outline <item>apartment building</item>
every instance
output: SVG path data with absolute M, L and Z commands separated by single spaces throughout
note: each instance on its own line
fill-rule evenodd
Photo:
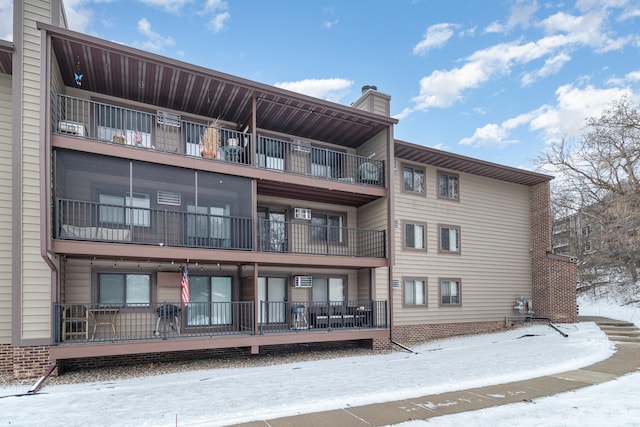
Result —
M 258 354 L 261 347 L 330 342 L 357 343 L 377 348 L 459 334 L 488 331 L 506 327 L 516 298 L 524 295 L 533 300 L 538 314 L 561 321 L 575 321 L 575 266 L 563 257 L 551 255 L 551 220 L 549 208 L 549 176 L 502 166 L 394 140 L 389 96 L 368 85 L 351 107 L 327 102 L 68 30 L 60 0 L 28 0 L 14 4 L 14 41 L 0 43 L 0 158 L 6 202 L 0 222 L 0 369 L 17 377 L 34 376 L 57 364 L 147 360 L 154 357 L 188 357 L 230 347 Z

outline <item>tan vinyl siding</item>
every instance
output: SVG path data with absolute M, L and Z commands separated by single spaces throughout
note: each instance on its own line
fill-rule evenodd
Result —
M 51 295 L 51 273 L 40 254 L 40 225 L 42 220 L 40 209 L 40 161 L 39 157 L 40 141 L 40 49 L 40 34 L 35 25 L 36 21 L 50 22 L 50 6 L 48 1 L 30 1 L 22 2 L 24 19 L 21 48 L 23 53 L 20 78 L 22 83 L 21 126 L 22 151 L 21 155 L 22 167 L 21 183 L 22 205 L 21 212 L 22 254 L 21 258 L 22 284 L 22 339 L 40 339 L 50 337 Z
M 399 170 L 396 179 L 395 219 L 400 223 L 414 221 L 427 223 L 427 252 L 402 250 L 402 227 L 394 230 L 396 258 L 393 278 L 401 281 L 401 287 L 395 290 L 395 323 L 399 325 L 497 320 L 513 314 L 513 301 L 522 294 L 531 298 L 531 262 L 529 252 L 529 187 L 467 174 L 459 174 L 460 190 L 460 201 L 441 200 L 436 198 L 437 170 L 427 165 L 426 182 L 427 195 L 423 196 L 401 193 L 402 178 Z M 402 309 L 402 277 L 428 277 L 428 305 L 426 309 Z M 462 304 L 458 307 L 439 307 L 439 282 L 441 278 L 459 278 L 462 283 L 461 298 Z M 438 226 L 443 224 L 460 227 L 461 233 L 460 254 L 438 253 Z
M 12 99 L 11 91 L 12 80 L 10 75 L 0 74 L 0 180 L 4 183 L 0 188 L 0 199 L 4 201 L 0 206 L 0 344 L 11 344 L 12 315 L 11 317 L 12 287 L 12 207 L 11 203 L 12 197 L 11 191 L 12 187 Z

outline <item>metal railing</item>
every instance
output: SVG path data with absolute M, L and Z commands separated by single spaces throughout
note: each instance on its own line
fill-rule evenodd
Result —
M 53 133 L 72 135 L 90 139 L 177 154 L 248 165 L 252 164 L 251 153 L 251 134 L 223 128 L 215 125 L 216 121 L 207 124 L 183 120 L 179 115 L 160 112 L 151 113 L 95 101 L 58 94 L 54 97 L 53 116 Z
M 306 222 L 259 220 L 258 227 L 258 247 L 259 251 L 319 255 L 385 258 L 386 254 L 386 234 L 384 230 L 376 230 L 311 224 Z
M 165 246 L 170 247 L 196 247 L 218 249 L 253 250 L 254 223 L 252 218 L 154 209 L 57 198 L 54 215 L 55 222 L 54 239 L 112 242 Z M 377 230 L 317 225 L 306 223 L 259 220 L 258 231 L 259 251 L 316 255 L 382 258 L 386 257 L 386 234 L 384 230 Z
M 269 302 L 261 301 L 259 307 L 259 333 L 281 333 L 286 331 L 315 330 L 332 330 L 336 329 L 345 330 L 376 328 L 387 328 L 387 301 L 362 300 L 353 301 L 306 302 Z
M 53 305 L 54 344 L 72 344 L 102 342 L 113 342 L 239 335 L 255 335 L 254 324 L 254 305 L 252 301 L 232 302 L 190 302 L 185 305 L 175 302 L 140 304 L 75 304 L 57 303 Z M 259 334 L 270 333 L 293 333 L 301 331 L 320 331 L 388 328 L 387 301 L 358 300 L 339 302 L 259 302 Z
M 109 342 L 162 339 L 188 337 L 208 337 L 232 335 L 254 335 L 254 302 L 191 302 L 184 306 L 179 303 L 121 304 L 108 305 L 102 304 L 53 304 L 54 343 Z
M 57 198 L 55 208 L 55 218 L 54 239 L 98 241 L 173 246 L 249 250 L 253 250 L 253 219 L 249 218 L 153 209 L 65 199 Z
M 344 182 L 349 182 L 384 187 L 385 170 L 383 161 L 323 148 L 315 147 L 300 141 L 285 141 L 258 135 L 256 165 L 262 168 Z
M 184 120 L 179 115 L 160 112 L 152 113 L 101 102 L 92 101 L 56 93 L 54 98 L 52 127 L 54 133 L 81 137 L 109 143 L 116 143 L 140 148 L 214 160 L 255 166 L 261 168 L 343 182 L 356 183 L 380 187 L 385 187 L 385 165 L 383 161 L 334 150 L 316 147 L 301 141 L 285 141 L 259 135 L 255 150 L 256 156 L 255 161 L 251 134 L 218 127 L 214 118 L 210 123 L 200 123 Z

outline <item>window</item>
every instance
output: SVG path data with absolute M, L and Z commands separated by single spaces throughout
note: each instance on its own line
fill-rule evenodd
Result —
M 134 193 L 132 198 L 129 193 L 125 193 L 125 196 L 119 196 L 107 194 L 99 194 L 99 201 L 100 205 L 99 212 L 100 223 L 106 226 L 119 225 L 130 225 L 144 227 L 150 227 L 150 196 L 147 194 Z M 134 209 L 129 208 L 124 206 L 130 206 Z
M 584 236 L 588 236 L 591 232 L 591 226 L 589 225 L 582 227 L 582 235 Z
M 460 293 L 461 287 L 459 279 L 443 279 L 440 283 L 440 289 L 441 305 L 460 305 Z
M 187 207 L 187 230 L 190 245 L 214 247 L 230 247 L 231 224 L 229 216 L 230 209 L 230 205 L 220 206 L 197 206 L 189 204 Z
M 404 305 L 421 305 L 426 306 L 427 302 L 426 297 L 426 279 L 404 279 Z
M 345 232 L 344 228 L 346 223 L 344 215 L 336 214 L 327 214 L 317 213 L 313 212 L 311 220 L 311 238 L 315 241 L 322 241 L 335 244 L 340 244 L 345 243 Z
M 225 276 L 189 276 L 190 301 L 188 307 L 188 325 L 195 326 L 222 325 L 226 325 L 231 323 L 232 311 L 232 278 Z
M 312 283 L 312 299 L 314 302 L 343 301 L 345 300 L 344 289 L 344 278 L 315 278 L 314 276 Z
M 407 249 L 411 249 L 426 250 L 426 225 L 424 224 L 405 223 L 404 228 L 404 247 Z
M 403 166 L 404 187 L 404 191 L 411 192 L 421 193 L 425 193 L 425 170 L 422 168 L 417 168 L 410 166 Z
M 460 228 L 452 226 L 439 226 L 440 234 L 440 252 L 456 253 L 460 253 Z
M 98 303 L 101 305 L 149 305 L 151 298 L 151 276 L 148 274 L 107 273 L 100 273 L 98 276 Z
M 438 194 L 440 198 L 455 200 L 459 200 L 459 187 L 458 182 L 459 180 L 458 175 L 444 172 L 439 172 L 439 189 Z
M 287 292 L 286 287 L 287 279 L 282 277 L 258 277 L 258 301 L 260 301 L 259 315 L 260 323 L 284 323 L 286 320 L 286 302 Z

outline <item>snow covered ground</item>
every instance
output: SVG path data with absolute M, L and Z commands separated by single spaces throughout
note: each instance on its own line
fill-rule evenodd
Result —
M 614 346 L 594 323 L 557 325 L 570 337 L 565 338 L 543 323 L 501 333 L 443 340 L 415 347 L 418 354 L 395 352 L 390 354 L 296 363 L 268 367 L 199 371 L 97 383 L 45 386 L 39 394 L 19 397 L 14 395 L 26 392 L 25 387 L 0 387 L 0 426 L 74 426 L 79 425 L 120 426 L 217 426 L 400 399 L 515 381 L 577 369 L 608 358 L 614 352 Z M 606 383 L 526 403 L 510 405 L 478 411 L 401 424 L 406 427 L 470 425 L 479 426 L 523 425 L 566 426 L 603 425 L 640 426 L 640 374 L 636 373 Z M 640 309 L 636 307 L 603 306 L 580 301 L 581 315 L 600 315 L 634 322 L 640 326 Z

